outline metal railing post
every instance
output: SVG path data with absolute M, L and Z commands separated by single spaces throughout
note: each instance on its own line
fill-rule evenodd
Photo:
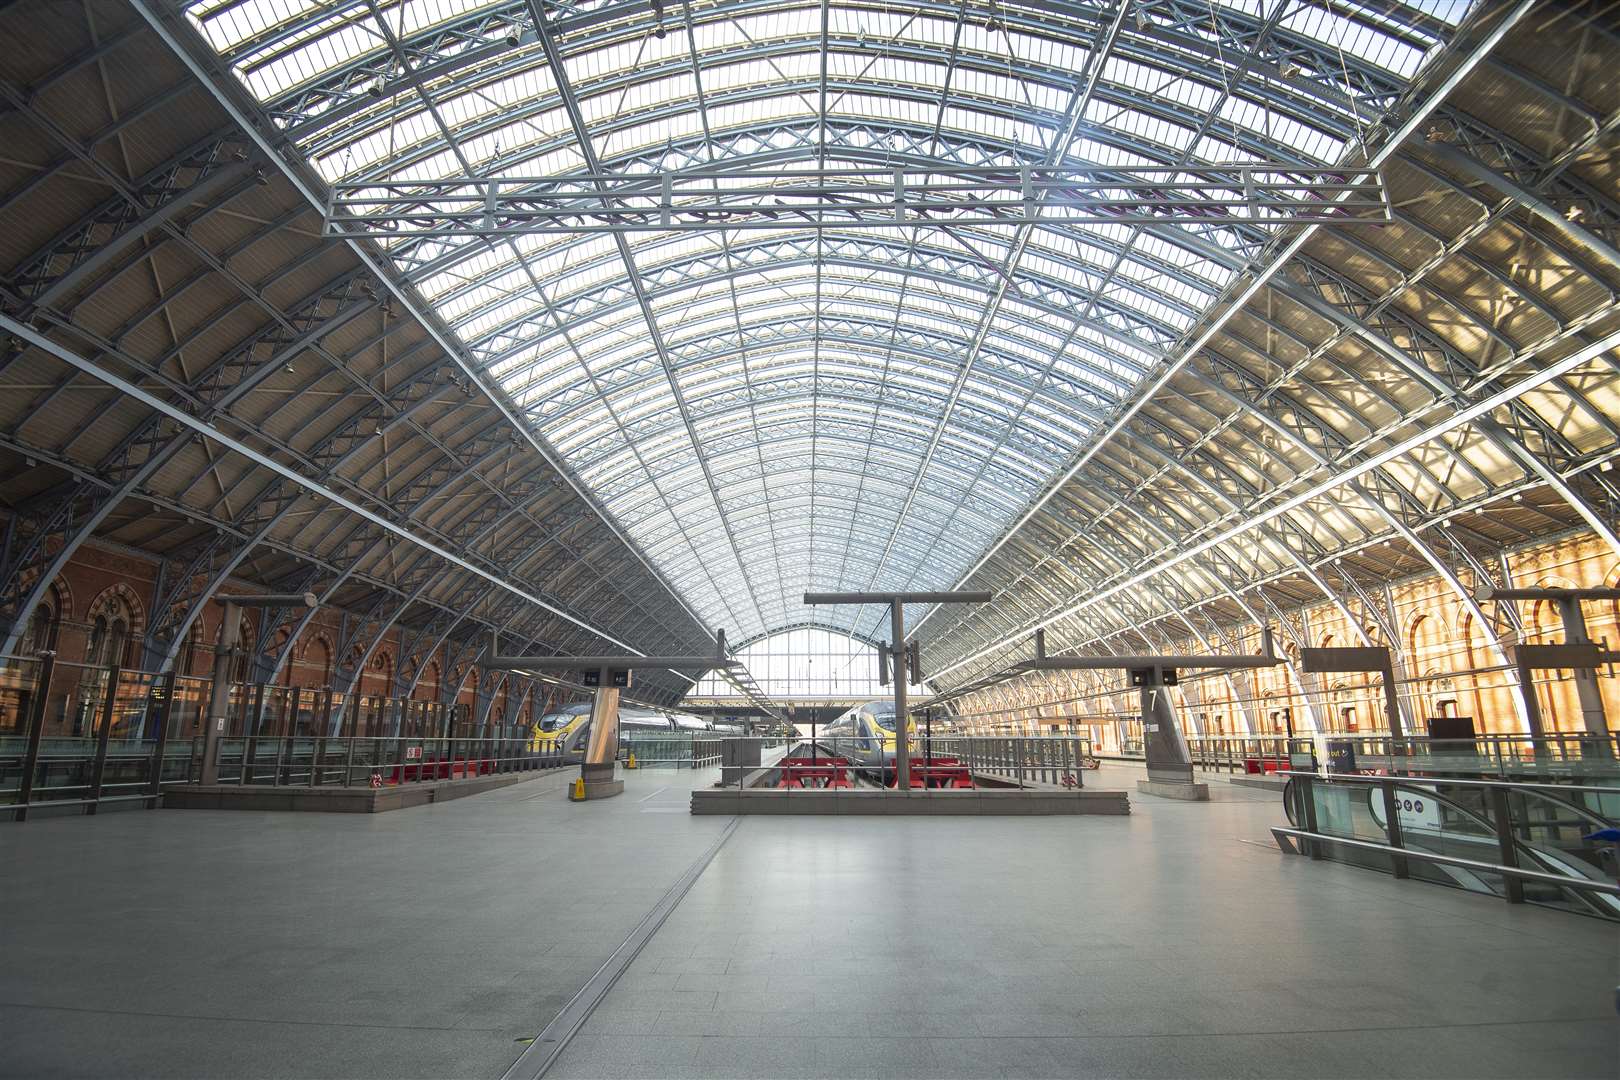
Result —
M 42 737 L 47 711 L 47 702 L 55 664 L 55 652 L 45 652 L 40 655 L 40 667 L 34 699 L 31 703 L 27 741 L 22 775 L 18 795 L 18 806 L 14 820 L 25 821 L 38 767 Z
M 266 687 L 262 682 L 253 685 L 244 719 L 244 740 L 239 781 L 240 787 L 253 784 L 260 730 L 263 722 L 263 700 Z
M 1320 860 L 1324 857 L 1323 844 L 1314 837 L 1319 833 L 1313 787 L 1313 778 L 1308 774 L 1296 774 L 1294 778 L 1300 782 L 1299 792 L 1302 800 L 1301 817 L 1313 838 L 1307 843 L 1309 856 L 1314 860 Z
M 1399 816 L 1399 800 L 1395 790 L 1396 782 L 1392 779 L 1387 779 L 1380 784 L 1382 790 L 1384 810 L 1390 845 L 1396 848 L 1404 848 L 1403 834 Z M 1393 874 L 1397 878 L 1403 879 L 1409 877 L 1409 868 L 1408 861 L 1404 855 L 1392 855 Z
M 1494 785 L 1490 790 L 1492 813 L 1498 845 L 1500 862 L 1503 867 L 1518 868 L 1516 842 L 1513 834 L 1507 788 Z M 1524 903 L 1523 882 L 1515 876 L 1502 874 L 1505 900 L 1511 904 Z
M 156 709 L 157 719 L 157 730 L 149 781 L 148 795 L 154 796 L 148 807 L 153 809 L 158 805 L 156 797 L 161 795 L 162 782 L 176 674 L 172 667 L 165 675 L 161 684 L 161 700 Z M 149 704 L 151 699 L 149 691 Z
M 115 709 L 121 668 L 114 666 L 108 670 L 108 684 L 100 714 L 96 753 L 92 770 L 89 796 L 91 800 L 85 808 L 85 814 L 95 814 L 102 795 L 106 760 L 109 747 L 113 713 Z

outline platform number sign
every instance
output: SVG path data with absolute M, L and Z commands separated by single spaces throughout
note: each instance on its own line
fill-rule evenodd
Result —
M 606 669 L 606 683 L 603 679 L 603 669 L 589 669 L 582 672 L 582 682 L 585 687 L 592 688 L 599 688 L 605 685 L 614 688 L 628 688 L 631 684 L 630 673 L 629 669 Z

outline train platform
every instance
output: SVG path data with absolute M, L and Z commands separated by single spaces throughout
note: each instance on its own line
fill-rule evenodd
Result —
M 557 770 L 497 791 L 381 815 L 157 809 L 35 821 L 0 834 L 0 1076 L 41 1080 L 50 1077 L 499 1077 L 533 1035 L 574 995 L 727 823 L 686 812 L 692 784 L 713 782 L 719 770 L 631 772 L 625 798 L 570 805 L 564 790 L 578 770 Z
M 1139 799 L 1130 818 L 930 819 L 748 819 L 576 1037 L 549 1077 L 1355 1077 L 1612 1076 L 1616 1035 L 1613 999 L 1618 960 L 1609 924 L 1523 909 L 1336 865 L 1280 858 L 1265 829 L 1281 813 L 1275 793 L 1215 784 L 1208 804 Z M 1108 764 L 1086 780 L 1100 788 L 1134 786 L 1140 768 Z
M 764 1077 L 1613 1076 L 1617 961 L 1612 925 L 1279 854 L 1267 830 L 1283 818 L 1277 793 L 1215 784 L 1208 804 L 1139 799 L 1129 817 L 889 818 L 690 816 L 687 802 L 718 770 L 628 772 L 625 797 L 570 805 L 558 774 L 452 802 L 373 816 L 166 810 L 40 821 L 4 834 L 8 871 L 0 880 L 0 1075 L 11 1077 L 529 1077 L 550 1057 L 546 1078 Z M 572 1008 L 581 1022 L 572 1038 L 547 1051 L 528 1042 Z M 1105 763 L 1087 787 L 1131 789 L 1141 769 Z

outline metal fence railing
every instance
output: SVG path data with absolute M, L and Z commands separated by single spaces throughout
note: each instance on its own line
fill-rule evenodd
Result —
M 1497 896 L 1511 903 L 1534 903 L 1620 921 L 1620 873 L 1612 834 L 1620 820 L 1620 787 L 1437 777 L 1290 772 L 1283 802 L 1290 825 L 1271 828 L 1283 850 Z
M 566 765 L 565 755 L 555 749 L 532 750 L 528 738 L 349 738 L 261 737 L 222 740 L 219 753 L 219 781 L 222 785 L 315 786 L 386 786 L 555 768 Z M 188 740 L 187 777 L 190 782 L 200 781 L 204 740 Z
M 1595 779 L 1620 776 L 1620 736 L 1548 732 L 1539 736 L 1484 734 L 1465 739 L 1435 739 L 1425 735 L 1396 738 L 1377 732 L 1370 733 L 1281 736 L 1190 736 L 1186 739 L 1191 763 L 1198 769 L 1217 772 L 1270 773 L 1286 769 L 1302 755 L 1322 763 L 1332 758 L 1354 764 L 1338 771 L 1425 772 L 1452 772 L 1504 778 L 1544 778 L 1565 776 Z M 1120 756 L 1128 760 L 1141 760 L 1140 748 Z
M 951 737 L 932 739 L 935 752 L 961 759 L 976 776 L 1007 781 L 1020 787 L 1038 785 L 1069 787 L 1083 787 L 1083 771 L 1095 763 L 1089 739 L 1077 737 L 1015 738 L 988 737 L 984 738 Z
M 166 786 L 199 782 L 210 679 L 59 662 L 47 652 L 36 657 L 0 657 L 0 811 L 22 821 L 33 807 L 80 808 L 87 814 L 116 801 L 156 806 Z M 527 726 L 492 716 L 479 726 L 467 706 L 254 684 L 232 684 L 218 746 L 219 784 L 318 785 L 393 784 L 562 765 L 561 756 L 533 746 Z
M 937 736 L 919 738 L 912 744 L 908 771 L 912 790 L 983 788 L 1077 789 L 1083 786 L 1083 770 L 1096 766 L 1085 738 L 1020 738 Z M 788 741 L 727 738 L 722 741 L 725 758 L 722 781 L 724 786 L 784 789 L 790 791 L 841 789 L 896 790 L 897 776 L 894 743 L 879 737 L 820 737 Z

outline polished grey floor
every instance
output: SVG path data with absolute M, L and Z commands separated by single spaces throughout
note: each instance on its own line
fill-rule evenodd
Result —
M 627 798 L 568 804 L 561 772 L 478 796 L 380 815 L 182 811 L 138 811 L 0 825 L 0 1077 L 497 1077 L 573 995 L 725 826 L 726 818 L 691 818 L 685 811 L 693 774 L 649 771 L 632 775 Z
M 1281 816 L 1277 794 L 1215 783 L 1208 805 L 1136 797 L 1131 818 L 747 818 L 564 1053 L 549 1077 L 1327 1077 L 1616 1076 L 1617 941 L 1613 926 L 1277 854 L 1265 830 Z M 571 806 L 557 776 L 454 802 L 372 817 L 159 811 L 0 826 L 0 1075 L 11 1077 L 497 1077 L 727 824 L 685 814 L 690 773 L 641 772 L 621 799 Z M 1133 789 L 1137 772 L 1120 767 L 1087 782 Z
M 1353 1077 L 1616 1076 L 1617 938 L 1611 925 L 1278 854 L 1265 829 L 1281 815 L 1278 795 L 1213 781 L 1213 802 L 1196 805 L 1134 796 L 1132 818 L 748 818 L 554 1067 L 550 1077 Z M 1103 786 L 1133 786 L 1139 771 L 1104 769 Z

